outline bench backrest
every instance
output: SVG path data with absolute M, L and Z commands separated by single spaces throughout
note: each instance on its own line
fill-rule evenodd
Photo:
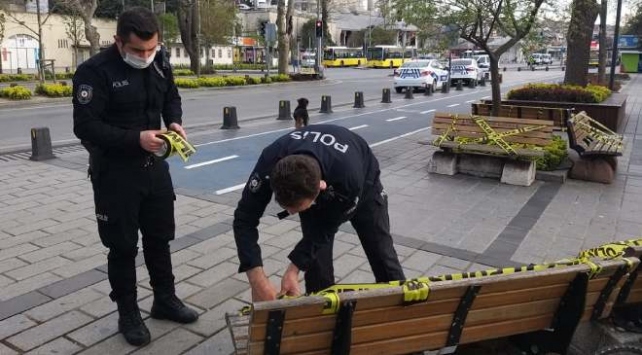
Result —
M 565 129 L 566 120 L 570 118 L 573 112 L 573 109 L 546 107 L 538 107 L 511 105 L 502 105 L 500 109 L 499 116 L 501 117 L 520 118 L 542 120 L 550 120 L 554 122 L 554 127 L 557 129 Z M 479 102 L 471 103 L 472 108 L 471 113 L 477 115 L 490 115 L 492 110 L 492 102 L 488 101 L 483 101 Z
M 599 262 L 600 270 L 590 281 L 588 276 L 592 269 L 586 265 L 565 266 L 537 271 L 526 271 L 450 281 L 430 281 L 430 291 L 427 300 L 405 305 L 402 287 L 343 293 L 339 294 L 340 307 L 338 313 L 323 314 L 323 310 L 328 308 L 328 299 L 319 296 L 255 303 L 249 323 L 248 354 L 278 353 L 283 354 L 343 354 L 349 349 L 350 354 L 368 354 L 373 353 L 400 354 L 453 347 L 457 345 L 533 332 L 551 328 L 555 329 L 549 345 L 567 348 L 578 321 L 607 316 L 628 270 L 623 260 Z M 637 264 L 638 259 L 630 259 Z

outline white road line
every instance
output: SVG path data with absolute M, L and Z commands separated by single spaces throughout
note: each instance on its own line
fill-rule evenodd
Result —
M 458 106 L 461 104 L 454 104 L 446 106 L 449 107 L 449 108 Z
M 420 114 L 425 114 L 437 111 L 434 109 L 432 109 L 430 110 L 420 112 Z
M 481 98 L 482 100 L 491 98 L 491 96 L 485 96 Z
M 396 140 L 402 138 L 421 132 L 427 130 L 431 128 L 431 125 L 427 127 L 423 128 L 403 134 L 378 142 L 369 145 L 371 148 L 391 142 Z
M 190 169 L 197 168 L 203 166 L 214 164 L 225 161 L 233 159 L 238 158 L 238 155 L 232 155 L 230 156 L 229 156 L 213 160 L 203 162 L 186 166 L 184 168 L 189 170 Z
M 235 191 L 239 190 L 245 187 L 246 184 L 244 183 L 242 184 L 241 184 L 230 187 L 224 189 L 218 190 L 214 193 L 217 195 L 220 195 Z
M 468 103 L 472 103 L 478 100 L 469 100 L 465 102 Z
M 401 120 L 406 118 L 406 116 L 399 116 L 401 117 L 391 118 L 386 120 L 387 122 L 391 122 Z
M 368 125 L 366 124 L 362 125 L 361 125 L 349 128 L 349 130 L 354 131 L 359 129 L 368 127 Z

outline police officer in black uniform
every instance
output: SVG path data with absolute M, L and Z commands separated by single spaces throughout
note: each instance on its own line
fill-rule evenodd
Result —
M 112 288 L 111 299 L 117 302 L 119 315 L 119 330 L 131 345 L 143 345 L 149 343 L 150 335 L 141 317 L 137 302 L 135 260 L 138 250 L 138 230 L 142 233 L 143 253 L 154 295 L 151 317 L 190 324 L 198 319 L 197 312 L 187 307 L 176 297 L 169 245 L 175 234 L 174 209 L 175 196 L 167 162 L 156 157 L 164 142 L 156 136 L 161 132 L 161 117 L 167 129 L 172 130 L 183 136 L 181 99 L 175 86 L 170 66 L 164 53 L 157 49 L 159 28 L 155 15 L 145 8 L 132 8 L 119 16 L 114 45 L 91 58 L 78 67 L 73 79 L 74 132 L 90 153 L 90 175 L 93 188 L 98 229 L 102 243 L 108 248 L 108 276 Z
M 341 224 L 349 220 L 357 233 L 378 283 L 406 279 L 394 248 L 390 230 L 386 196 L 380 181 L 380 171 L 378 162 L 365 140 L 348 129 L 332 125 L 311 125 L 294 131 L 280 138 L 264 149 L 248 181 L 234 215 L 234 233 L 240 264 L 239 272 L 246 272 L 252 288 L 253 301 L 273 300 L 279 293 L 294 296 L 300 294 L 298 283 L 299 270 L 305 272 L 306 292 L 315 292 L 335 284 L 332 254 L 334 236 Z M 285 210 L 279 217 L 299 213 L 303 237 L 289 255 L 290 263 L 282 279 L 280 292 L 271 284 L 263 270 L 257 228 L 259 221 L 271 199 L 273 192 L 276 200 Z

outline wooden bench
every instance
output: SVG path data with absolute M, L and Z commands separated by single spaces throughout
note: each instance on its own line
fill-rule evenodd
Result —
M 432 278 L 427 284 L 429 291 L 425 296 L 410 302 L 403 300 L 409 295 L 400 286 L 364 291 L 346 292 L 254 303 L 248 315 L 226 315 L 238 354 L 403 354 L 427 350 L 440 350 L 442 354 L 454 352 L 459 345 L 512 336 L 522 349 L 529 349 L 535 344 L 542 353 L 553 352 L 564 354 L 579 322 L 607 317 L 629 270 L 638 266 L 638 258 L 629 258 L 627 263 L 624 259 L 594 262 L 598 269 L 585 264 L 531 270 L 521 269 L 517 272 L 501 271 L 462 275 L 456 280 L 449 280 L 449 276 Z M 415 283 L 410 286 L 422 286 Z
M 431 143 L 434 145 L 445 150 L 460 153 L 466 153 L 499 156 L 520 159 L 529 159 L 541 157 L 545 154 L 542 148 L 553 142 L 553 122 L 546 120 L 533 120 L 497 117 L 486 117 L 467 114 L 456 114 L 437 112 L 433 118 L 432 135 L 439 136 Z M 519 148 L 512 148 L 516 143 Z
M 623 140 L 623 136 L 612 131 L 603 125 L 589 117 L 585 112 L 580 112 L 570 118 L 567 122 L 569 140 L 569 144 L 571 148 L 578 152 L 579 156 L 621 156 L 624 148 Z
M 568 119 L 572 117 L 573 109 L 546 107 L 538 107 L 511 105 L 502 105 L 498 116 L 501 117 L 518 118 L 540 120 L 549 120 L 554 122 L 554 128 L 558 130 L 564 130 Z M 471 103 L 471 110 L 472 114 L 477 115 L 490 116 L 492 111 L 492 101 L 483 101 L 479 102 Z
M 570 118 L 567 122 L 569 140 L 569 144 L 571 148 L 578 152 L 580 159 L 575 161 L 570 172 L 572 178 L 596 182 L 606 183 L 610 183 L 614 180 L 617 167 L 617 156 L 622 155 L 624 149 L 623 136 L 612 131 L 603 125 L 589 117 L 585 112 L 580 112 Z

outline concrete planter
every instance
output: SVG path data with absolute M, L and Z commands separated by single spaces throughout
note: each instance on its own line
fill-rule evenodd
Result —
M 603 124 L 610 129 L 617 133 L 624 119 L 625 113 L 627 95 L 619 93 L 613 93 L 608 99 L 601 103 L 583 103 L 561 102 L 536 101 L 524 100 L 502 100 L 502 104 L 511 105 L 527 106 L 548 107 L 571 108 L 578 112 L 584 111 L 592 118 Z

